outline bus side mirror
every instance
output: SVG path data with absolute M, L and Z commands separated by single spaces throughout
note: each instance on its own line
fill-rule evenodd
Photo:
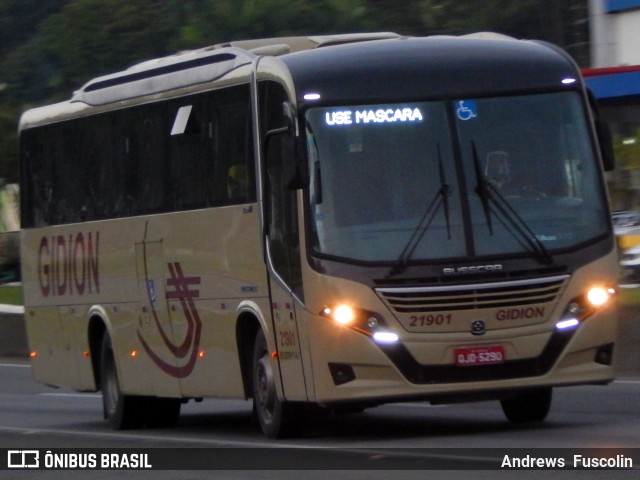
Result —
M 595 124 L 597 137 L 600 147 L 604 171 L 613 171 L 615 168 L 615 160 L 612 137 L 608 123 L 600 119 L 596 119 Z
M 294 168 L 294 172 L 290 182 L 287 187 L 293 190 L 297 190 L 305 188 L 309 179 L 306 157 L 306 140 L 302 137 L 291 137 L 293 145 L 293 156 L 295 164 Z
M 267 170 L 270 166 L 279 165 L 282 170 L 283 179 L 286 179 L 285 187 L 291 190 L 296 190 L 304 188 L 308 177 L 306 165 L 306 142 L 304 138 L 295 136 L 296 126 L 295 120 L 296 114 L 293 105 L 286 101 L 282 103 L 282 112 L 283 126 L 269 131 L 265 135 L 265 155 Z
M 288 132 L 278 132 L 267 136 L 265 140 L 266 142 L 266 158 L 267 170 L 271 166 L 279 165 L 282 170 L 282 178 L 286 180 L 286 188 L 293 190 L 303 189 L 306 185 L 308 176 L 305 162 L 306 143 L 304 138 L 294 136 Z

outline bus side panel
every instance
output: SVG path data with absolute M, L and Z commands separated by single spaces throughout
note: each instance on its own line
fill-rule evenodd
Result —
M 163 245 L 161 241 L 146 241 L 135 245 L 137 288 L 140 303 L 137 309 L 137 320 L 133 318 L 129 321 L 119 321 L 119 325 L 130 325 L 132 330 L 116 343 L 126 349 L 119 358 L 123 359 L 128 356 L 138 364 L 138 368 L 152 385 L 150 392 L 159 396 L 180 397 L 180 383 L 156 365 L 158 364 L 174 369 L 177 364 L 175 356 L 165 348 L 165 339 L 170 344 L 175 344 L 174 332 L 171 324 L 165 287 L 166 265 L 163 255 Z M 140 388 L 137 374 L 131 380 L 131 388 Z M 132 373 L 136 369 L 125 368 L 126 375 Z M 154 355 L 156 366 L 151 359 L 151 355 Z M 123 384 L 127 384 L 127 379 L 123 379 Z M 131 352 L 137 352 L 133 358 Z
M 244 301 L 250 301 L 260 306 L 263 315 L 268 311 L 268 291 L 257 207 L 251 203 L 148 217 L 147 241 L 162 241 L 165 291 L 174 345 L 158 344 L 158 353 L 164 355 L 170 349 L 174 349 L 176 370 L 162 373 L 168 378 L 178 379 L 182 397 L 245 397 L 236 337 L 237 308 Z M 158 370 L 158 366 L 150 366 Z
M 153 362 L 143 348 L 139 339 L 139 335 L 143 335 L 153 346 L 158 340 L 146 333 L 154 330 L 148 313 L 143 313 L 140 303 L 121 304 L 107 306 L 111 330 L 112 346 L 114 353 L 120 386 L 123 393 L 137 395 L 153 395 L 167 397 L 180 397 L 179 385 L 176 379 L 170 380 Z
M 76 352 L 72 349 L 71 340 L 62 326 L 57 306 L 46 307 L 30 308 L 25 310 L 26 329 L 32 356 L 32 374 L 35 380 L 45 384 L 75 388 L 78 384 L 77 365 L 75 357 Z
M 202 323 L 202 329 L 197 351 L 197 356 L 192 373 L 181 380 L 181 391 L 183 397 L 205 397 L 238 398 L 244 397 L 244 391 L 236 339 L 236 307 L 238 303 L 238 299 L 222 299 L 220 300 L 205 300 L 194 302 Z M 172 301 L 169 303 L 178 338 L 184 338 L 188 324 L 179 301 Z
M 71 359 L 75 364 L 73 379 L 69 386 L 74 389 L 82 391 L 96 391 L 96 384 L 92 366 L 89 343 L 87 333 L 87 320 L 88 316 L 87 307 L 81 305 L 79 306 L 61 306 L 59 309 L 59 315 L 61 332 L 67 339 Z

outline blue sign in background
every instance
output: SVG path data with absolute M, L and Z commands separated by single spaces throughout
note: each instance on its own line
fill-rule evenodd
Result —
M 593 92 L 596 97 L 600 99 L 640 95 L 640 70 L 638 71 L 632 71 L 593 76 L 585 78 L 586 84 Z
M 636 9 L 640 9 L 640 0 L 605 0 L 605 13 L 614 13 L 623 11 L 628 10 Z

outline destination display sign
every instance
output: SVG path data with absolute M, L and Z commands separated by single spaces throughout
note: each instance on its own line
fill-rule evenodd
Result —
M 424 116 L 420 108 L 409 106 L 382 106 L 380 107 L 372 107 L 356 108 L 350 109 L 346 108 L 339 110 L 329 111 L 325 113 L 325 124 L 329 126 L 339 126 L 359 124 L 378 124 L 401 123 L 414 123 L 424 121 Z

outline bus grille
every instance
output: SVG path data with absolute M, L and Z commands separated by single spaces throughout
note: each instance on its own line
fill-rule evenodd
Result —
M 570 275 L 562 275 L 537 279 L 490 283 L 450 286 L 376 288 L 376 291 L 389 307 L 399 313 L 419 313 L 513 307 L 519 306 L 536 305 L 553 301 L 557 298 Z

